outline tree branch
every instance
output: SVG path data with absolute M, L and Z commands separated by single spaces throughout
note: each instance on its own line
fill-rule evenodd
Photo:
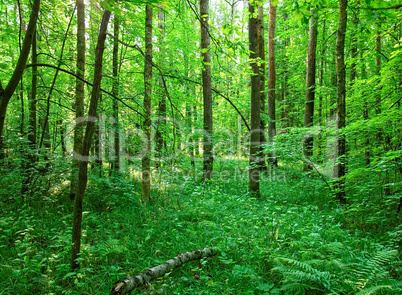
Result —
M 151 281 L 164 275 L 172 270 L 181 266 L 190 261 L 197 260 L 208 257 L 214 256 L 217 254 L 217 250 L 213 248 L 204 248 L 203 250 L 199 250 L 183 253 L 173 258 L 168 260 L 162 264 L 147 270 L 139 275 L 121 280 L 115 283 L 109 294 L 112 295 L 124 294 L 128 294 L 136 288 L 147 284 Z
M 90 82 L 86 80 L 79 77 L 74 73 L 59 67 L 53 65 L 40 63 L 41 64 L 30 64 L 26 65 L 26 68 L 33 67 L 33 66 L 46 67 L 57 69 L 60 71 L 70 75 L 80 80 L 86 84 L 92 87 L 93 87 L 93 84 Z M 135 112 L 142 117 L 145 118 L 144 115 L 132 107 L 130 106 L 121 99 L 109 92 L 101 88 L 101 91 L 106 94 L 117 100 L 123 104 L 125 106 L 131 110 Z

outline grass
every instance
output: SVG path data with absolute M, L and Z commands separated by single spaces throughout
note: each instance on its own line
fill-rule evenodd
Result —
M 285 167 L 279 167 L 273 176 L 264 176 L 261 185 L 262 199 L 252 199 L 247 192 L 246 161 L 231 159 L 219 163 L 216 167 L 217 180 L 206 183 L 199 182 L 201 171 L 194 171 L 190 168 L 164 168 L 163 173 L 155 173 L 151 204 L 145 206 L 140 200 L 140 184 L 135 178 L 99 178 L 95 170 L 91 175 L 85 201 L 81 262 L 82 268 L 77 272 L 69 272 L 72 214 L 72 204 L 69 200 L 64 175 L 47 175 L 41 184 L 52 183 L 49 193 L 38 190 L 31 199 L 23 199 L 19 194 L 19 173 L 2 171 L 0 198 L 3 204 L 0 211 L 0 294 L 107 294 L 114 282 L 128 275 L 135 275 L 180 253 L 207 247 L 218 247 L 219 256 L 196 262 L 192 262 L 153 282 L 148 287 L 137 291 L 143 294 L 361 294 L 401 294 L 401 269 L 399 244 L 402 230 L 399 217 L 387 214 L 388 208 L 382 208 L 371 198 L 372 209 L 361 206 L 344 208 L 334 203 L 325 183 L 318 177 Z M 377 228 L 365 224 L 363 220 L 380 223 Z M 370 198 L 360 196 L 361 202 Z

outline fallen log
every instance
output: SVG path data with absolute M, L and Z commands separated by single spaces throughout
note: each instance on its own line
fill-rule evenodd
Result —
M 119 281 L 115 283 L 109 294 L 111 295 L 124 294 L 130 294 L 135 288 L 146 285 L 151 281 L 164 275 L 174 269 L 179 267 L 188 262 L 216 255 L 217 254 L 217 250 L 213 248 L 205 248 L 203 249 L 179 254 L 179 255 L 173 258 L 168 260 L 162 264 L 147 270 L 140 274 L 136 276 L 131 276 Z

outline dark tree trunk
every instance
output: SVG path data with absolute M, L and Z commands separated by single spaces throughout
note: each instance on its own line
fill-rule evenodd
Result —
M 159 94 L 158 113 L 158 117 L 157 128 L 155 136 L 156 146 L 156 156 L 157 160 L 155 164 L 158 168 L 163 157 L 163 152 L 166 148 L 166 144 L 163 135 L 166 130 L 166 97 L 162 78 L 159 78 Z M 165 32 L 165 16 L 164 7 L 160 4 L 158 4 L 158 28 L 160 36 L 158 39 L 159 55 L 159 66 L 163 68 L 164 52 L 163 47 L 163 43 Z
M 322 163 L 323 159 L 325 156 L 325 151 L 322 146 L 323 128 L 323 117 L 324 119 L 323 112 L 323 95 L 319 95 L 318 116 L 318 123 L 320 130 L 319 129 L 317 149 L 318 151 L 318 159 L 319 163 Z M 321 88 L 324 84 L 324 79 L 325 59 L 326 47 L 324 43 L 325 42 L 326 34 L 326 23 L 324 18 L 323 22 L 323 26 L 321 48 L 321 54 L 320 52 L 321 59 L 320 63 L 319 80 L 319 85 Z
M 4 89 L 0 80 L 0 159 L 4 157 L 4 152 L 3 133 L 6 114 L 8 104 L 18 85 L 22 77 L 31 48 L 32 43 L 36 27 L 40 5 L 40 0 L 33 0 L 32 10 L 28 26 L 26 32 L 22 47 L 17 64 L 11 77 L 6 87 Z
M 71 268 L 73 270 L 79 268 L 79 261 L 76 261 L 80 254 L 82 217 L 83 207 L 83 201 L 87 184 L 88 175 L 87 174 L 89 153 L 95 128 L 95 124 L 97 112 L 98 101 L 102 77 L 102 70 L 103 54 L 107 28 L 111 12 L 105 9 L 99 31 L 97 44 L 95 52 L 95 62 L 93 86 L 92 90 L 88 115 L 88 121 L 86 125 L 86 129 L 82 149 L 82 155 L 79 170 L 78 187 L 74 201 L 73 229 L 72 230 L 72 245 Z
M 306 86 L 306 91 L 304 121 L 304 127 L 313 127 L 314 109 L 315 90 L 316 84 L 316 57 L 317 35 L 317 24 L 318 20 L 317 13 L 317 9 L 311 10 L 311 15 L 309 27 L 309 37 L 308 44 L 307 63 Z M 309 130 L 304 138 L 303 147 L 304 156 L 309 159 L 313 154 L 313 135 Z M 312 169 L 310 165 L 306 166 L 307 169 Z
M 202 79 L 203 91 L 204 124 L 203 126 L 204 130 L 203 149 L 203 180 L 210 179 L 212 178 L 213 164 L 213 142 L 212 137 L 213 127 L 212 104 L 211 64 L 210 66 L 211 60 L 209 45 L 210 45 L 209 28 L 208 20 L 209 18 L 209 0 L 200 0 L 201 30 L 201 55 L 203 63 Z
M 151 5 L 146 5 L 145 34 L 145 46 L 146 48 L 144 64 L 144 83 L 145 89 L 144 98 L 145 120 L 143 126 L 144 133 L 146 137 L 143 143 L 142 172 L 142 199 L 146 204 L 150 199 L 151 177 L 151 130 L 151 106 L 152 84 L 152 27 L 153 9 Z
M 260 192 L 259 187 L 260 169 L 259 165 L 260 159 L 260 146 L 261 134 L 260 129 L 261 125 L 260 114 L 260 74 L 257 59 L 259 56 L 258 19 L 253 16 L 256 8 L 255 8 L 254 4 L 249 3 L 249 41 L 250 61 L 250 65 L 252 69 L 251 80 L 251 119 L 250 142 L 250 156 L 249 163 L 250 161 L 249 176 L 249 190 L 254 197 L 260 197 Z
M 82 146 L 85 122 L 84 119 L 84 107 L 85 87 L 85 83 L 80 79 L 84 79 L 85 69 L 85 7 L 84 0 L 76 0 L 77 10 L 77 58 L 76 63 L 77 69 L 77 73 L 75 97 L 75 102 L 74 106 L 76 115 L 76 120 L 74 132 L 73 162 L 71 176 L 70 199 L 74 200 L 76 194 L 78 182 L 78 172 L 80 164 L 80 158 L 82 154 Z
M 337 132 L 338 132 L 336 145 L 334 173 L 334 182 L 336 198 L 340 203 L 346 203 L 345 180 L 344 178 L 346 173 L 346 139 L 342 129 L 346 126 L 346 108 L 345 101 L 346 91 L 345 78 L 346 74 L 344 56 L 345 38 L 347 22 L 347 0 L 340 0 L 339 5 L 339 13 L 340 13 L 337 33 L 336 48 L 336 58 L 337 80 Z
M 276 79 L 275 56 L 275 35 L 276 19 L 276 15 L 277 7 L 273 5 L 274 0 L 270 0 L 269 19 L 269 25 L 268 48 L 268 53 L 269 57 L 268 68 L 269 72 L 268 79 L 268 116 L 269 120 L 268 125 L 268 139 L 269 143 L 273 144 L 276 133 L 276 119 L 275 114 L 276 110 L 275 103 L 275 87 Z M 268 161 L 272 166 L 276 167 L 277 165 L 276 152 L 271 152 L 268 157 Z

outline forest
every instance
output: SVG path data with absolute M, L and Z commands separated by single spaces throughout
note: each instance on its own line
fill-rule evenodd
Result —
M 369 294 L 402 294 L 402 212 L 402 2 L 393 0 L 205 0 L 0 0 L 0 294 Z

